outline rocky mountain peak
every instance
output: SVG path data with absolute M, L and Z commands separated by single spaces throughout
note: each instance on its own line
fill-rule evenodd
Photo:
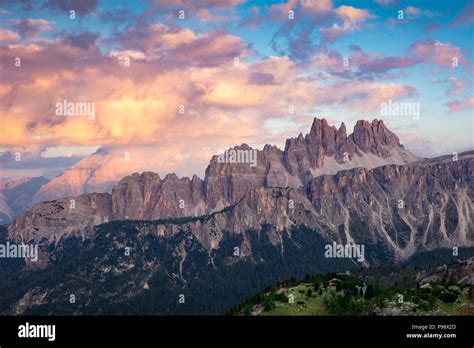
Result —
M 347 131 L 344 122 L 342 122 L 340 128 L 337 130 L 336 135 L 336 145 L 338 146 L 345 142 L 347 138 Z
M 311 144 L 311 146 L 316 148 L 321 147 L 323 148 L 323 153 L 326 155 L 330 155 L 334 154 L 336 142 L 336 133 L 337 131 L 335 126 L 330 126 L 325 118 L 321 119 L 315 118 L 312 125 L 310 132 L 306 138 L 307 143 Z
M 371 124 L 368 121 L 358 120 L 354 128 L 353 139 L 355 143 L 362 151 L 367 152 L 371 151 L 379 154 L 384 155 L 378 151 L 381 147 L 386 146 L 392 147 L 401 146 L 398 137 L 387 128 L 382 120 L 374 119 Z

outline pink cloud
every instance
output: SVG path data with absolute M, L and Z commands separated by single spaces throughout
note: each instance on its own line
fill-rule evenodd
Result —
M 342 25 L 335 23 L 329 28 L 321 28 L 320 32 L 325 42 L 334 42 L 337 38 L 343 34 L 350 33 L 360 29 L 362 24 L 369 19 L 374 17 L 368 10 L 355 8 L 351 6 L 341 6 L 336 8 L 335 12 L 338 18 L 342 20 Z
M 218 14 L 213 11 L 212 11 L 207 8 L 202 8 L 197 10 L 196 11 L 196 15 L 199 20 L 203 22 L 214 22 L 212 23 L 221 22 L 227 22 L 237 18 L 234 16 L 226 15 L 222 14 Z
M 368 61 L 360 63 L 360 70 L 364 72 L 383 73 L 393 69 L 397 69 L 411 67 L 417 64 L 419 62 L 412 57 L 402 56 L 400 57 L 387 57 Z
M 203 34 L 198 35 L 189 29 L 166 25 L 161 23 L 154 23 L 154 24 L 134 26 L 128 28 L 117 35 L 115 40 L 122 46 L 124 50 L 139 51 L 144 53 L 148 61 L 159 61 L 160 64 L 167 67 L 194 66 L 214 66 L 226 62 L 231 65 L 235 58 L 240 58 L 246 55 L 249 50 L 239 37 L 229 34 L 223 30 L 216 30 Z
M 73 45 L 70 40 L 38 40 L 36 45 L 18 45 L 2 46 L 0 61 L 7 64 L 16 56 L 28 57 L 26 63 L 20 68 L 7 74 L 0 84 L 0 98 L 6 102 L 2 106 L 2 122 L 7 122 L 8 127 L 0 127 L 1 146 L 14 146 L 26 143 L 37 146 L 66 145 L 90 146 L 108 144 L 112 146 L 127 145 L 158 146 L 165 150 L 176 145 L 177 139 L 183 142 L 183 147 L 198 148 L 212 140 L 216 147 L 257 139 L 262 142 L 259 130 L 267 117 L 288 116 L 288 105 L 293 104 L 300 110 L 312 110 L 316 107 L 336 103 L 362 112 L 376 108 L 382 99 L 395 99 L 409 95 L 412 89 L 402 85 L 364 82 L 344 83 L 327 86 L 317 80 L 301 79 L 302 70 L 286 57 L 272 57 L 248 64 L 243 56 L 240 65 L 234 66 L 233 57 L 242 53 L 239 38 L 217 31 L 203 35 L 189 35 L 190 40 L 176 45 L 173 37 L 151 56 L 140 50 L 116 50 L 103 54 L 93 42 L 86 45 Z M 69 118 L 54 115 L 55 103 L 64 99 L 81 102 L 95 102 L 97 117 L 92 121 L 82 117 Z M 132 57 L 130 67 L 123 67 L 123 56 Z M 212 61 L 212 65 L 198 65 L 189 63 Z M 182 116 L 178 111 L 181 104 L 187 111 Z M 181 35 L 181 30 L 174 30 L 174 34 Z
M 303 16 L 310 15 L 314 18 L 320 18 L 329 14 L 333 9 L 333 0 L 320 0 L 316 1 L 312 0 L 289 0 L 286 2 L 271 5 L 269 9 L 270 14 L 273 19 L 277 19 L 288 18 L 288 14 L 290 10 L 294 10 L 299 16 Z
M 329 43 L 333 42 L 340 36 L 345 32 L 344 28 L 340 26 L 336 23 L 335 23 L 329 28 L 321 28 L 320 31 L 325 42 L 329 42 Z
M 452 77 L 448 78 L 448 83 L 449 81 L 450 85 L 447 91 L 447 94 L 451 96 L 459 96 L 463 94 L 464 90 L 464 82 L 462 79 L 455 77 Z
M 306 10 L 310 11 L 314 14 L 324 14 L 329 12 L 333 10 L 333 0 L 320 0 L 316 1 L 312 0 L 300 0 L 301 3 L 304 10 Z
M 377 54 L 367 53 L 357 46 L 351 45 L 350 47 L 355 55 L 348 57 L 348 67 L 343 65 L 344 58 L 339 52 L 334 50 L 329 52 L 321 50 L 314 56 L 313 61 L 314 66 L 325 69 L 328 73 L 334 73 L 340 77 L 353 78 L 367 78 L 376 75 L 385 74 L 391 70 L 398 69 L 408 68 L 420 63 L 419 59 L 410 56 L 390 57 L 382 57 Z
M 427 62 L 438 65 L 448 67 L 454 70 L 453 60 L 457 59 L 459 66 L 467 62 L 460 48 L 455 46 L 453 46 L 449 43 L 444 43 L 439 41 L 427 40 L 424 41 L 420 40 L 412 44 L 410 48 L 414 53 L 417 56 Z
M 291 10 L 295 10 L 297 5 L 299 4 L 299 0 L 288 0 L 288 2 L 287 2 L 271 5 L 269 11 L 272 17 L 273 18 L 277 19 L 288 18 L 289 11 Z
M 313 66 L 320 68 L 324 68 L 328 71 L 333 72 L 339 72 L 345 70 L 345 68 L 343 65 L 343 57 L 338 51 L 334 50 L 327 52 L 322 50 L 316 54 L 313 59 Z
M 428 10 L 424 10 L 413 6 L 409 6 L 403 9 L 404 13 L 411 16 L 412 17 L 424 16 L 425 17 L 431 17 L 438 16 L 439 14 L 435 12 Z
M 369 12 L 368 10 L 360 9 L 355 8 L 351 6 L 339 6 L 335 11 L 338 16 L 343 20 L 344 26 L 349 26 L 351 23 L 364 21 L 368 19 L 373 17 Z
M 418 15 L 423 12 L 422 11 L 422 10 L 418 8 L 411 6 L 409 6 L 405 8 L 404 11 L 406 14 L 414 15 Z
M 467 110 L 474 111 L 474 97 L 467 97 L 467 98 L 460 100 L 451 100 L 447 102 L 447 104 L 449 111 L 450 112 L 454 113 L 463 111 Z
M 395 100 L 416 96 L 416 89 L 411 86 L 402 85 L 394 83 L 377 83 L 366 81 L 351 81 L 349 82 L 343 82 L 328 86 L 318 91 L 318 104 L 337 105 L 342 104 L 350 109 L 354 109 L 364 113 L 373 112 L 380 109 L 380 104 L 390 99 Z

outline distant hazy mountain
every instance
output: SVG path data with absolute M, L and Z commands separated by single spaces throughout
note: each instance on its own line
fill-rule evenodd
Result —
M 17 180 L 0 179 L 0 224 L 5 224 L 9 222 L 19 214 L 31 208 L 33 201 L 32 199 L 41 187 L 43 185 L 49 181 L 42 177 L 29 178 L 25 177 Z
M 128 168 L 124 168 L 122 159 L 112 156 L 104 149 L 100 149 L 93 154 L 85 158 L 69 168 L 46 184 L 42 186 L 33 199 L 34 203 L 66 197 L 76 196 L 84 193 L 99 192 L 109 192 L 115 183 L 122 177 L 128 174 Z

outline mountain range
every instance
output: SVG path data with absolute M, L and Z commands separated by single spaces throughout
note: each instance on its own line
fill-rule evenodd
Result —
M 24 293 L 19 292 L 11 307 L 3 307 L 3 311 L 23 313 L 42 307 L 47 313 L 61 313 L 68 287 L 79 287 L 78 278 L 88 283 L 78 291 L 97 294 L 97 312 L 83 303 L 73 313 L 118 313 L 103 303 L 127 301 L 143 293 L 144 289 L 167 284 L 166 293 L 193 289 L 197 292 L 208 290 L 203 281 L 214 277 L 221 287 L 229 286 L 232 270 L 252 283 L 235 294 L 238 298 L 257 290 L 272 281 L 294 275 L 404 261 L 421 251 L 474 246 L 473 207 L 473 189 L 474 151 L 431 159 L 420 159 L 404 149 L 396 135 L 386 128 L 383 121 L 358 121 L 349 136 L 343 123 L 339 129 L 329 126 L 326 120 L 314 119 L 309 134 L 286 140 L 284 151 L 268 144 L 261 150 L 255 150 L 245 144 L 229 149 L 237 152 L 256 151 L 256 166 L 245 163 L 222 163 L 219 155 L 212 157 L 203 177 L 182 178 L 170 173 L 163 178 L 152 172 L 135 173 L 123 178 L 113 187 L 112 192 L 87 193 L 35 204 L 30 210 L 21 214 L 5 228 L 5 240 L 40 244 L 40 260 L 36 263 L 28 262 L 20 268 L 24 276 L 40 267 L 51 277 L 68 264 L 69 278 L 58 284 L 38 280 L 34 287 L 24 279 Z M 334 243 L 365 246 L 365 259 L 360 265 L 353 257 L 339 260 L 324 258 L 325 244 Z M 175 309 L 175 302 L 165 302 L 154 308 L 161 313 L 213 313 L 225 305 L 204 309 L 202 302 L 191 310 Z M 117 277 L 126 282 L 106 300 L 98 294 L 97 283 L 110 284 Z M 124 258 L 121 253 L 128 245 L 132 250 L 131 259 Z M 37 192 L 44 192 L 54 183 L 54 179 Z M 83 261 L 70 263 L 69 258 Z M 55 295 L 63 300 L 52 300 Z

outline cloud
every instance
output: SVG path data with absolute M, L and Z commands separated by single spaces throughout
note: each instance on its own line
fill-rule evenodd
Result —
M 262 85 L 266 85 L 273 84 L 274 82 L 274 78 L 273 74 L 256 72 L 251 74 L 249 81 L 251 84 Z
M 313 66 L 324 69 L 329 74 L 346 79 L 357 79 L 364 80 L 368 79 L 372 80 L 377 77 L 387 77 L 387 73 L 393 70 L 408 68 L 412 67 L 420 63 L 420 59 L 410 56 L 391 56 L 385 57 L 379 54 L 368 53 L 363 51 L 361 48 L 355 45 L 348 46 L 354 54 L 352 56 L 344 57 L 336 50 L 319 49 L 312 61 Z M 345 57 L 348 64 L 344 65 Z
M 30 36 L 38 36 L 44 33 L 54 31 L 54 22 L 43 19 L 38 19 L 24 18 L 22 19 L 16 19 L 12 21 L 13 26 L 23 37 Z
M 387 6 L 392 5 L 398 2 L 398 0 L 374 0 L 374 4 L 375 3 L 382 6 Z
M 199 8 L 212 7 L 223 8 L 232 7 L 237 5 L 243 2 L 242 0 L 202 0 L 198 1 L 182 0 L 156 0 L 153 2 L 160 6 L 167 7 L 173 7 L 177 8 L 179 7 L 184 8 L 182 7 L 191 8 Z
M 155 50 L 168 49 L 172 49 L 180 45 L 193 42 L 196 38 L 195 33 L 189 29 L 182 28 L 177 26 L 170 26 L 160 23 L 145 24 L 139 23 L 140 24 L 128 26 L 124 31 L 122 31 L 116 34 L 115 39 L 122 47 L 133 49 L 137 49 L 151 53 Z
M 215 30 L 207 34 L 198 36 L 191 42 L 179 45 L 173 50 L 173 55 L 188 63 L 189 65 L 196 64 L 200 66 L 211 66 L 230 63 L 236 58 L 240 57 L 245 54 L 246 48 L 242 41 L 238 37 L 228 34 L 222 30 Z
M 310 0 L 300 0 L 301 5 L 303 11 L 307 11 L 311 12 L 311 15 L 317 15 L 322 16 L 320 15 L 326 14 L 332 11 L 334 4 L 333 5 L 334 0 L 320 0 L 316 1 Z
M 379 110 L 380 104 L 389 100 L 402 100 L 417 97 L 417 89 L 409 83 L 396 83 L 394 79 L 407 69 L 424 62 L 447 67 L 452 55 L 462 53 L 461 49 L 450 44 L 427 40 L 417 41 L 405 52 L 397 56 L 365 51 L 356 45 L 350 45 L 349 67 L 343 66 L 344 52 L 324 46 L 330 41 L 364 28 L 374 15 L 367 10 L 348 6 L 334 7 L 332 1 L 292 1 L 281 3 L 279 7 L 251 8 L 252 13 L 275 25 L 276 16 L 287 15 L 288 8 L 295 8 L 296 20 L 285 20 L 272 40 L 281 56 L 256 57 L 251 46 L 230 31 L 210 29 L 208 25 L 198 24 L 198 30 L 192 29 L 196 21 L 188 21 L 183 28 L 169 15 L 168 8 L 192 7 L 194 15 L 203 20 L 230 10 L 241 2 L 205 2 L 211 7 L 204 9 L 201 2 L 164 1 L 153 3 L 169 6 L 160 8 L 164 23 L 151 16 L 117 25 L 115 18 L 106 28 L 113 27 L 110 36 L 81 30 L 56 32 L 54 36 L 42 37 L 30 29 L 31 40 L 23 40 L 18 33 L 3 28 L 5 40 L 0 43 L 0 65 L 12 64 L 14 57 L 22 57 L 22 67 L 7 70 L 0 82 L 0 146 L 12 149 L 27 144 L 41 149 L 66 146 L 93 147 L 102 146 L 117 158 L 117 165 L 122 162 L 123 152 L 129 152 L 139 168 L 173 171 L 177 168 L 185 174 L 205 165 L 211 155 L 230 146 L 244 142 L 255 144 L 275 141 L 276 136 L 265 130 L 266 124 L 284 124 L 284 120 L 305 119 L 314 116 L 315 111 L 337 110 L 339 117 L 363 117 Z M 55 115 L 55 103 L 65 101 L 95 103 L 95 119 Z M 448 106 L 454 112 L 473 105 L 463 94 L 462 80 L 449 79 L 455 91 Z M 336 28 L 331 39 L 321 43 L 319 28 L 326 29 Z M 288 105 L 294 105 L 296 114 L 289 117 Z M 466 58 L 460 56 L 460 64 L 467 64 Z M 117 18 L 128 18 L 123 10 Z M 130 67 L 125 64 L 126 58 L 130 58 Z M 267 15 L 274 12 L 275 19 Z M 95 18 L 101 19 L 98 11 Z
M 152 0 L 148 3 L 148 7 L 142 17 L 145 18 L 159 18 L 165 13 L 178 15 L 178 11 L 184 11 L 186 19 L 193 17 L 203 22 L 218 21 L 222 21 L 224 22 L 236 19 L 232 14 L 236 6 L 246 1 L 244 0 L 202 0 L 198 1 L 188 0 Z
M 474 3 L 470 2 L 460 11 L 460 14 L 454 18 L 450 24 L 452 26 L 462 26 L 469 25 L 473 23 L 474 23 Z
M 89 145 L 140 143 L 155 144 L 157 132 L 179 137 L 180 127 L 185 130 L 193 124 L 195 129 L 201 128 L 202 122 L 237 130 L 232 125 L 231 109 L 256 105 L 263 91 L 252 96 L 252 90 L 244 88 L 253 72 L 246 72 L 240 76 L 234 76 L 239 70 L 233 69 L 233 58 L 242 54 L 242 44 L 238 38 L 220 31 L 216 31 L 203 35 L 193 34 L 183 37 L 181 29 L 175 32 L 178 37 L 165 30 L 160 38 L 164 46 L 158 48 L 146 45 L 155 56 L 145 56 L 145 52 L 133 50 L 116 50 L 102 54 L 95 44 L 96 35 L 88 33 L 67 36 L 61 40 L 38 40 L 35 45 L 9 45 L 1 47 L 0 60 L 2 64 L 11 62 L 12 58 L 18 56 L 26 57 L 21 68 L 8 72 L 0 84 L 0 96 L 2 112 L 2 145 L 25 143 L 47 145 L 68 144 Z M 96 103 L 97 118 L 93 123 L 85 118 L 70 118 L 54 116 L 54 104 L 64 99 L 71 101 Z M 131 68 L 125 68 L 119 59 L 125 55 L 132 57 Z M 184 103 L 188 115 L 178 119 L 178 109 Z M 193 62 L 202 62 L 202 69 L 193 69 Z M 204 117 L 213 110 L 214 115 L 211 121 Z M 241 100 L 232 98 L 234 93 L 240 94 Z M 174 141 L 162 134 L 160 139 Z M 216 139 L 223 133 L 215 130 Z M 245 125 L 251 128 L 252 122 L 245 121 Z M 217 115 L 224 116 L 224 120 L 219 120 Z M 169 127 L 175 121 L 177 126 Z M 227 134 L 227 140 L 233 138 Z
M 360 29 L 362 24 L 369 19 L 374 17 L 368 10 L 355 8 L 351 6 L 341 6 L 336 8 L 335 12 L 338 18 L 342 20 L 342 25 L 338 23 L 334 23 L 330 28 L 321 28 L 320 32 L 325 42 L 331 43 L 335 41 L 339 36 L 353 32 Z
M 422 10 L 418 8 L 411 6 L 409 6 L 404 9 L 404 13 L 412 15 L 418 15 L 422 13 Z
M 131 59 L 137 61 L 141 61 L 146 59 L 144 52 L 135 50 L 116 50 L 118 51 L 113 51 L 109 52 L 109 56 L 116 59 L 125 64 L 126 59 Z
M 335 11 L 337 14 L 343 21 L 344 26 L 348 26 L 352 24 L 353 23 L 361 22 L 373 17 L 369 12 L 368 10 L 360 9 L 355 8 L 351 6 L 339 6 Z
M 70 46 L 86 50 L 95 45 L 96 40 L 97 40 L 99 36 L 100 35 L 89 32 L 81 32 L 83 33 L 67 35 L 64 38 L 64 42 Z
M 154 24 L 130 26 L 124 31 L 117 34 L 113 42 L 120 44 L 124 50 L 132 50 L 144 52 L 147 60 L 156 60 L 160 64 L 169 68 L 183 66 L 189 67 L 194 66 L 216 66 L 222 64 L 227 64 L 232 65 L 234 58 L 241 58 L 249 52 L 249 48 L 236 36 L 230 34 L 223 30 L 214 30 L 204 34 L 195 34 L 192 30 L 174 26 L 170 26 L 160 23 L 154 23 Z
M 134 18 L 134 14 L 129 8 L 122 6 L 116 6 L 106 10 L 101 8 L 97 10 L 99 16 L 102 21 L 107 22 L 113 23 L 117 25 L 130 21 Z
M 2 4 L 5 5 L 19 4 L 23 10 L 32 10 L 35 6 L 35 0 L 2 0 Z
M 459 100 L 451 100 L 447 102 L 447 107 L 448 105 L 449 112 L 454 113 L 469 110 L 474 111 L 474 97 L 469 97 Z
M 316 1 L 312 0 L 289 0 L 286 2 L 278 3 L 270 5 L 257 6 L 253 5 L 248 10 L 249 14 L 241 23 L 245 26 L 256 27 L 265 22 L 269 21 L 274 23 L 288 20 L 290 10 L 293 11 L 297 20 L 310 20 L 313 24 L 322 23 L 324 19 L 330 17 L 333 9 L 333 0 L 320 0 Z M 290 29 L 294 29 L 296 26 L 291 21 Z
M 314 55 L 312 63 L 315 67 L 319 68 L 323 68 L 332 73 L 341 72 L 345 70 L 343 63 L 343 57 L 338 51 L 334 50 L 328 51 L 324 49 L 321 49 Z
M 358 64 L 360 73 L 363 74 L 373 73 L 376 74 L 382 74 L 394 69 L 399 69 L 411 67 L 419 63 L 419 60 L 412 57 L 404 56 L 396 57 L 392 57 L 376 58 L 371 60 L 363 58 L 360 61 L 360 56 L 355 56 L 354 61 Z
M 461 48 L 453 46 L 449 43 L 444 43 L 439 41 L 429 40 L 420 40 L 413 43 L 410 47 L 411 51 L 418 57 L 426 62 L 441 66 L 448 67 L 451 69 L 454 69 L 453 60 L 456 58 L 460 66 L 461 65 L 468 62 L 467 61 L 462 52 Z
M 205 22 L 211 23 L 222 22 L 226 22 L 231 21 L 237 19 L 237 17 L 235 16 L 230 15 L 226 14 L 219 14 L 207 8 L 203 8 L 196 10 L 196 16 L 200 21 Z
M 97 6 L 98 0 L 83 0 L 79 1 L 75 0 L 47 0 L 44 7 L 65 12 L 68 12 L 72 10 L 76 11 L 76 13 L 83 15 L 90 13 L 95 10 L 96 6 Z
M 446 95 L 449 96 L 461 96 L 463 93 L 465 89 L 464 81 L 460 78 L 452 76 L 446 79 L 438 79 L 434 78 L 432 83 L 441 84 L 448 84 L 448 88 L 446 90 Z
M 333 0 L 317 1 L 304 1 L 306 0 L 294 1 L 291 0 L 285 3 L 274 5 L 269 9 L 269 20 L 274 22 L 284 20 L 283 24 L 278 31 L 273 34 L 271 41 L 272 48 L 281 55 L 287 55 L 293 60 L 299 63 L 306 64 L 310 59 L 312 55 L 320 46 L 315 37 L 318 32 L 318 28 L 328 23 L 337 17 L 333 9 Z M 288 19 L 288 12 L 291 7 L 295 13 L 295 20 Z
M 408 132 L 403 132 L 401 131 L 396 133 L 399 137 L 401 142 L 404 146 L 406 148 L 413 153 L 418 156 L 428 158 L 436 156 L 445 155 L 449 153 L 455 149 L 449 139 L 433 136 L 418 133 Z
M 426 17 L 434 17 L 440 15 L 437 13 L 429 10 L 425 10 L 412 6 L 408 6 L 403 9 L 404 13 L 410 16 L 411 17 L 417 17 L 421 16 Z
M 447 78 L 451 84 L 448 92 L 448 95 L 453 95 L 457 96 L 461 95 L 464 91 L 464 82 L 462 79 L 454 77 Z
M 305 71 L 287 57 L 270 57 L 256 62 L 245 62 L 245 46 L 238 38 L 223 31 L 214 31 L 204 34 L 196 34 L 188 29 L 174 28 L 157 24 L 147 27 L 155 34 L 142 37 L 142 41 L 116 41 L 124 46 L 104 53 L 97 47 L 95 34 L 81 33 L 54 40 L 39 39 L 33 44 L 3 45 L 0 55 L 0 63 L 10 62 L 12 57 L 21 56 L 27 59 L 21 68 L 8 72 L 0 84 L 1 113 L 0 146 L 11 147 L 27 144 L 43 147 L 66 145 L 124 147 L 152 146 L 160 150 L 160 155 L 179 156 L 186 160 L 182 153 L 204 157 L 220 149 L 242 142 L 265 142 L 265 137 L 260 131 L 267 117 L 275 118 L 288 116 L 288 106 L 293 104 L 300 114 L 310 113 L 315 107 L 336 105 L 351 108 L 353 112 L 364 112 L 377 109 L 382 100 L 403 98 L 415 93 L 412 87 L 395 84 L 373 83 L 369 81 L 351 83 L 341 82 L 328 85 L 319 80 L 304 79 Z M 96 116 L 93 121 L 83 117 L 55 116 L 55 103 L 65 101 L 94 103 Z M 125 30 L 128 39 L 137 36 L 139 31 L 129 28 Z M 131 56 L 131 65 L 127 68 L 123 63 L 123 56 Z M 233 59 L 236 55 L 242 58 L 239 65 L 235 66 Z M 196 154 L 201 147 L 206 147 L 205 153 Z M 144 50 L 127 48 L 134 45 Z M 185 111 L 180 113 L 181 105 Z
M 7 151 L 0 151 L 0 166 L 3 177 L 16 177 L 20 172 L 20 176 L 40 176 L 46 173 L 56 175 L 68 167 L 75 164 L 83 158 L 83 156 L 67 156 L 43 157 L 41 152 L 46 150 L 43 148 L 32 148 L 29 146 L 23 146 L 19 147 L 11 148 Z M 16 161 L 15 158 L 19 154 L 20 161 Z
M 20 35 L 17 33 L 7 29 L 1 28 L 0 29 L 0 42 L 7 41 L 14 41 L 20 39 Z
M 13 13 L 9 11 L 4 9 L 0 9 L 0 15 L 12 15 Z
M 353 82 L 345 81 L 328 86 L 318 91 L 317 100 L 318 104 L 336 105 L 341 104 L 346 105 L 349 109 L 358 110 L 364 113 L 374 112 L 380 109 L 380 104 L 390 99 L 395 100 L 412 97 L 416 96 L 416 89 L 411 86 L 402 85 L 394 83 L 377 83 L 366 81 L 361 81 Z
M 291 10 L 295 11 L 296 10 L 296 6 L 299 4 L 299 0 L 290 0 L 287 2 L 280 3 L 278 4 L 274 4 L 270 6 L 269 12 L 273 19 L 288 19 L 289 11 Z

